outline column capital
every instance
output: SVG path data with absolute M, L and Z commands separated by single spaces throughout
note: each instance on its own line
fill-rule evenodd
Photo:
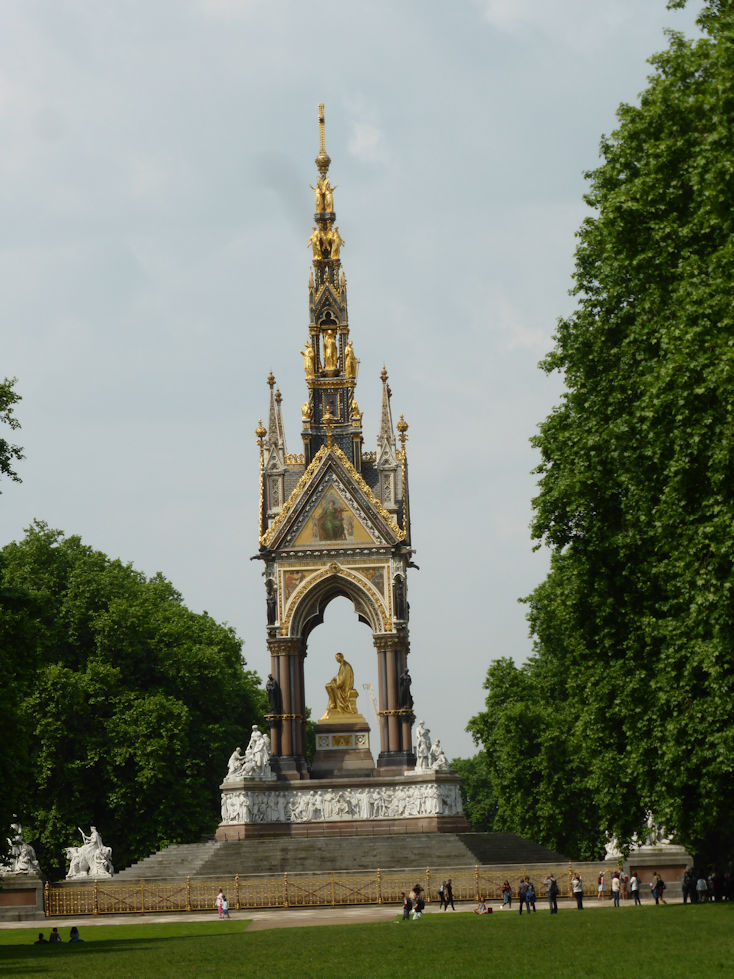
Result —
M 272 656 L 287 655 L 303 655 L 305 651 L 305 644 L 301 637 L 286 637 L 268 636 L 267 641 L 267 646 L 269 651 Z
M 377 633 L 373 635 L 373 643 L 378 652 L 402 649 L 406 654 L 409 652 L 409 640 L 407 635 L 392 633 Z

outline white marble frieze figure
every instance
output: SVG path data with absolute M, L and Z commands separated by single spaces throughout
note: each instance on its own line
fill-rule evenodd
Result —
M 8 846 L 8 854 L 5 862 L 0 862 L 0 875 L 20 874 L 32 876 L 42 877 L 42 873 L 33 847 L 23 840 L 22 826 L 18 823 L 11 823 L 11 836 L 7 838 Z
M 252 780 L 265 781 L 272 781 L 277 778 L 270 765 L 270 761 L 272 754 L 269 736 L 261 732 L 257 725 L 253 725 L 250 739 L 246 751 L 242 755 L 241 748 L 237 747 L 230 757 L 228 764 L 228 770 L 224 780 L 228 782 L 243 778 Z
M 71 880 L 94 878 L 99 879 L 112 877 L 114 873 L 114 868 L 111 861 L 112 848 L 104 844 L 100 835 L 95 826 L 91 826 L 90 833 L 86 834 L 79 828 L 83 841 L 82 846 L 71 846 L 65 848 L 65 854 L 70 864 L 66 879 Z
M 295 823 L 385 819 L 426 816 L 462 816 L 462 804 L 458 783 L 440 783 L 418 784 L 399 785 L 299 790 L 253 791 L 230 789 L 222 793 L 222 823 Z

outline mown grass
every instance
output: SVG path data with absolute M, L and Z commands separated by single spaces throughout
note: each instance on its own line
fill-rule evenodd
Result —
M 677 976 L 730 975 L 734 972 L 734 905 L 608 909 L 582 912 L 563 910 L 555 917 L 544 910 L 531 917 L 507 912 L 484 917 L 461 913 L 446 915 L 428 913 L 419 921 L 358 924 L 279 929 L 246 933 L 246 921 L 99 926 L 80 928 L 85 944 L 37 947 L 32 944 L 40 928 L 0 931 L 0 972 L 12 976 L 135 977 L 200 976 L 307 977 L 483 976 L 526 977 L 530 974 L 546 977 L 630 975 L 658 979 Z

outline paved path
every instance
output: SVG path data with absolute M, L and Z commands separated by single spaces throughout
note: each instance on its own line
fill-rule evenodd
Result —
M 231 920 L 251 921 L 247 930 L 254 931 L 278 928 L 309 927 L 323 925 L 395 921 L 402 909 L 396 905 L 373 905 L 330 908 L 305 908 L 246 910 L 232 912 Z M 163 913 L 58 917 L 21 921 L 0 922 L 0 930 L 7 929 L 30 928 L 44 930 L 54 926 L 65 928 L 75 924 L 82 928 L 104 925 L 125 924 L 157 924 L 167 922 L 204 922 L 216 920 L 216 913 L 212 911 L 192 913 Z M 602 902 L 590 897 L 585 899 L 584 910 L 595 910 L 612 908 L 612 901 L 608 899 Z M 457 902 L 455 910 L 467 912 L 474 908 L 474 902 Z M 559 906 L 560 911 L 575 910 L 575 901 L 561 900 Z M 538 913 L 548 913 L 547 900 L 541 899 L 537 902 Z M 494 911 L 505 914 L 516 912 L 517 901 L 511 911 L 502 911 L 500 902 L 492 904 Z M 425 913 L 438 913 L 438 905 L 430 904 Z M 631 901 L 622 902 L 622 909 L 634 907 Z M 642 906 L 654 908 L 654 904 L 649 898 Z M 681 900 L 669 900 L 669 904 L 682 903 Z

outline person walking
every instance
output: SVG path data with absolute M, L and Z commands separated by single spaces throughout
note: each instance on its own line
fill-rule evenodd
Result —
M 512 889 L 509 880 L 505 880 L 502 887 L 503 899 L 503 908 L 507 907 L 507 908 L 511 909 L 512 903 Z
M 530 914 L 531 905 L 534 913 L 538 913 L 535 904 L 535 890 L 534 885 L 526 875 L 525 880 L 526 884 L 525 897 L 527 913 Z
M 439 910 L 445 910 L 444 904 L 445 900 L 445 881 L 442 881 L 440 886 L 438 890 L 439 900 Z
M 545 883 L 547 887 L 547 893 L 549 904 L 550 913 L 553 914 L 558 912 L 558 906 L 557 899 L 559 891 L 558 884 L 553 874 L 550 874 Z
M 444 897 L 444 910 L 448 910 L 449 903 L 454 911 L 455 911 L 452 883 L 451 879 L 448 879 L 445 884 Z
M 578 910 L 583 909 L 583 883 L 578 873 L 574 873 L 572 881 L 572 891 L 576 900 Z
M 617 908 L 620 906 L 620 891 L 621 885 L 619 873 L 615 872 L 612 877 L 611 884 L 611 889 L 614 907 Z
M 218 916 L 221 920 L 223 917 L 223 903 L 224 897 L 222 889 L 220 887 L 215 901 L 215 905 L 218 912 Z
M 629 885 L 632 896 L 634 900 L 634 905 L 641 905 L 640 894 L 640 882 L 636 872 L 634 872 L 630 878 Z
M 526 892 L 527 886 L 525 880 L 521 877 L 518 887 L 518 896 L 519 912 L 521 916 L 525 904 Z
M 601 872 L 598 877 L 597 896 L 598 901 L 604 900 L 605 895 L 604 891 L 605 881 L 605 876 L 604 872 Z

